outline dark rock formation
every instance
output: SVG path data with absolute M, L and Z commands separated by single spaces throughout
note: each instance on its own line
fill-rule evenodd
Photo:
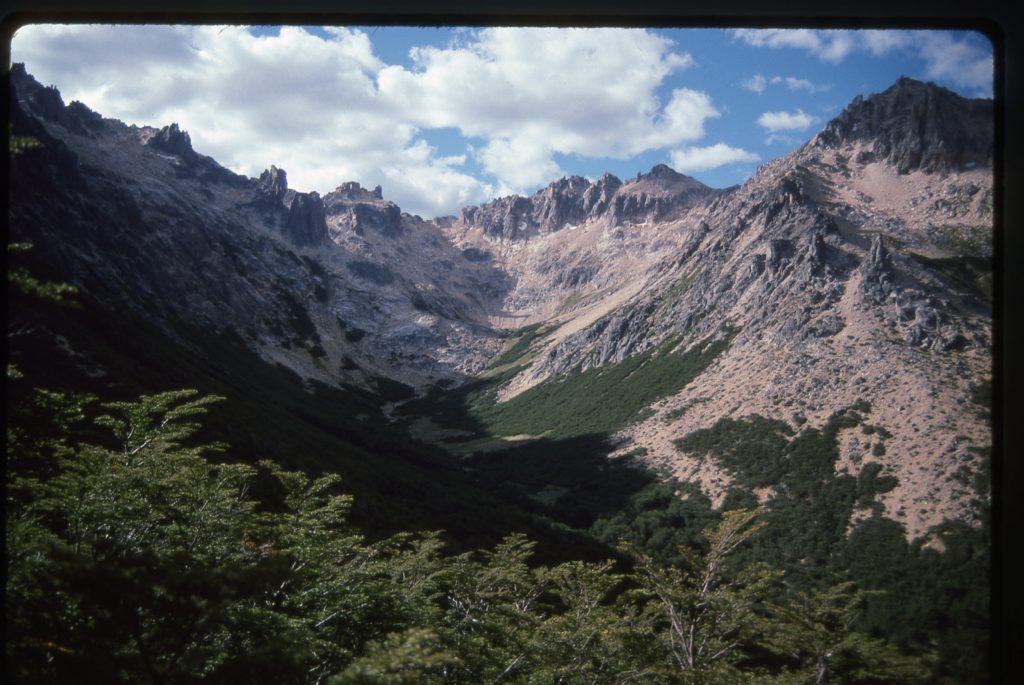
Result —
M 353 181 L 343 183 L 328 195 L 333 201 L 342 202 L 372 202 L 383 199 L 381 186 L 377 186 L 372 190 L 368 190 L 364 188 L 357 182 Z
M 190 137 L 188 133 L 179 129 L 178 123 L 172 123 L 156 132 L 147 142 L 147 146 L 165 153 L 180 156 L 183 160 L 190 161 L 197 156 L 193 149 Z
M 66 107 L 58 90 L 54 87 L 44 87 L 26 73 L 24 64 L 16 63 L 11 65 L 10 78 L 15 88 L 20 106 L 46 121 L 58 124 L 77 134 L 92 137 L 102 124 L 102 117 L 81 102 L 73 101 Z
M 587 209 L 588 215 L 595 217 L 605 213 L 608 209 L 616 193 L 622 185 L 622 181 L 606 171 L 598 181 L 588 186 L 583 194 L 583 204 Z
M 493 257 L 490 252 L 476 248 L 470 247 L 462 250 L 462 254 L 467 261 L 474 262 L 489 262 Z
M 863 141 L 871 144 L 871 150 L 856 160 L 860 163 L 884 160 L 894 165 L 902 174 L 917 169 L 929 172 L 951 171 L 971 164 L 987 166 L 992 165 L 994 124 L 992 101 L 987 99 L 966 99 L 944 88 L 903 77 L 884 92 L 865 99 L 859 96 L 817 136 L 817 143 L 835 147 L 844 142 Z
M 771 271 L 776 271 L 782 268 L 783 264 L 793 256 L 794 249 L 791 241 L 784 239 L 770 239 L 768 242 L 768 248 L 766 258 L 766 266 Z
M 297 193 L 292 201 L 288 217 L 284 229 L 284 233 L 292 243 L 298 246 L 317 246 L 325 244 L 329 241 L 329 235 L 325 217 L 325 210 L 323 201 L 316 192 L 307 193 Z
M 612 223 L 618 224 L 668 220 L 680 211 L 691 207 L 707 198 L 717 194 L 715 190 L 686 175 L 677 172 L 666 165 L 659 164 L 646 174 L 640 174 L 634 180 L 622 185 L 617 191 L 610 205 L 608 213 Z
M 669 219 L 675 213 L 693 206 L 700 201 L 719 192 L 662 164 L 656 166 L 647 174 L 641 174 L 634 180 L 626 183 L 606 172 L 596 183 L 579 176 L 566 177 L 554 182 L 529 198 L 518 196 L 503 197 L 480 206 L 463 208 L 459 221 L 468 228 L 480 228 L 486 235 L 505 241 L 524 239 L 539 233 L 548 233 L 603 217 L 608 218 L 613 225 Z
M 590 209 L 586 204 L 587 192 L 592 184 L 580 175 L 560 179 L 534 195 L 530 201 L 532 206 L 531 217 L 532 224 L 542 231 L 558 230 L 568 224 L 579 224 L 587 218 Z
M 876 234 L 873 238 L 868 253 L 861 264 L 861 289 L 868 297 L 876 303 L 883 303 L 892 291 L 892 271 L 887 250 L 885 246 L 881 235 Z
M 337 225 L 362 236 L 366 230 L 371 230 L 393 238 L 402 234 L 402 213 L 399 207 L 392 202 L 383 200 L 381 186 L 376 186 L 372 191 L 363 188 L 358 182 L 346 182 L 324 197 L 325 207 L 327 214 L 338 219 Z
M 260 176 L 258 182 L 259 188 L 265 192 L 277 198 L 282 198 L 288 189 L 287 175 L 285 170 L 272 165 L 269 170 L 265 170 Z
M 530 199 L 520 196 L 514 195 L 496 199 L 481 206 L 464 208 L 461 213 L 460 220 L 465 226 L 480 228 L 486 235 L 501 240 L 509 241 L 526 237 L 531 234 L 531 229 L 536 230 L 536 224 L 532 221 L 533 207 Z

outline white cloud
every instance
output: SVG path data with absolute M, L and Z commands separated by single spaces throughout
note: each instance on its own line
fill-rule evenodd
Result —
M 929 78 L 947 81 L 956 85 L 980 89 L 991 88 L 994 75 L 994 65 L 991 45 L 984 48 L 964 41 L 958 41 L 948 34 L 932 32 L 926 36 L 921 36 L 918 42 L 920 55 L 926 61 L 926 73 Z
M 740 29 L 732 31 L 735 38 L 755 47 L 804 49 L 822 60 L 837 63 L 854 53 L 866 53 L 878 58 L 900 51 L 920 61 L 926 78 L 941 80 L 959 86 L 991 91 L 993 75 L 993 57 L 991 44 L 981 34 L 968 34 L 937 30 L 854 30 L 768 29 Z
M 886 55 L 895 50 L 905 48 L 911 43 L 911 32 L 899 30 L 864 30 L 861 35 L 864 47 L 874 56 L 878 57 Z
M 778 75 L 767 78 L 763 75 L 759 73 L 741 82 L 741 87 L 749 91 L 759 94 L 763 94 L 769 85 L 783 85 L 792 91 L 805 90 L 811 93 L 823 92 L 830 89 L 830 85 L 817 84 L 807 79 L 790 76 L 783 77 Z
M 543 183 L 564 174 L 551 157 L 551 150 L 543 140 L 528 137 L 517 139 L 494 139 L 478 154 L 486 171 L 500 179 L 504 189 L 513 192 L 521 192 L 526 188 Z
M 672 151 L 670 155 L 671 166 L 681 172 L 694 172 L 708 170 L 729 164 L 754 162 L 760 159 L 758 155 L 748 151 L 721 143 L 703 147 L 688 147 Z
M 830 89 L 830 85 L 824 85 L 816 84 L 807 79 L 792 77 L 784 77 L 776 76 L 771 79 L 771 84 L 783 84 L 791 91 L 805 90 L 811 93 L 826 91 Z
M 12 56 L 43 82 L 57 84 L 66 100 L 79 99 L 100 113 L 132 123 L 159 126 L 175 121 L 189 132 L 197 150 L 244 174 L 257 175 L 272 163 L 287 169 L 294 188 L 326 192 L 347 179 L 384 187 L 385 195 L 409 211 L 428 216 L 459 211 L 453 203 L 481 202 L 496 188 L 521 190 L 547 181 L 560 172 L 555 155 L 626 158 L 648 150 L 670 147 L 702 138 L 706 119 L 719 116 L 708 94 L 680 87 L 659 98 L 666 77 L 693 66 L 695 60 L 666 38 L 644 30 L 598 29 L 493 28 L 457 32 L 450 46 L 413 49 L 411 66 L 387 65 L 375 55 L 369 36 L 356 28 L 330 28 L 323 37 L 296 27 L 283 27 L 278 35 L 254 36 L 245 27 L 125 26 L 47 26 L 22 27 L 13 39 Z M 423 140 L 426 131 L 449 127 L 482 141 L 473 156 L 496 181 L 482 182 L 463 169 L 469 149 L 440 151 Z
M 765 112 L 757 120 L 758 125 L 773 133 L 780 131 L 799 130 L 806 130 L 809 126 L 815 122 L 815 118 L 798 109 L 793 112 Z
M 765 90 L 768 82 L 766 78 L 761 74 L 757 74 L 743 81 L 740 85 L 745 89 L 758 94 L 762 94 Z
M 695 64 L 691 56 L 673 52 L 671 42 L 648 32 L 613 29 L 548 29 L 490 28 L 473 35 L 456 45 L 445 48 L 424 47 L 415 52 L 413 69 L 390 65 L 378 74 L 381 98 L 410 114 L 413 122 L 420 127 L 454 127 L 467 136 L 481 137 L 487 141 L 479 155 L 486 171 L 495 175 L 504 187 L 521 190 L 550 179 L 559 169 L 553 158 L 557 154 L 621 158 L 703 137 L 705 119 L 720 116 L 706 93 L 676 88 L 662 106 L 655 91 L 668 75 Z
M 797 137 L 780 133 L 772 133 L 766 137 L 764 142 L 766 145 L 783 144 L 789 147 L 793 147 L 799 144 L 802 141 Z
M 837 30 L 835 31 L 822 31 L 824 37 L 820 49 L 816 52 L 823 60 L 831 62 L 840 62 L 848 55 L 859 47 L 853 34 L 848 31 Z
M 787 48 L 798 48 L 807 50 L 824 60 L 834 62 L 840 61 L 857 47 L 856 39 L 852 32 L 844 30 L 780 29 L 737 29 L 733 31 L 734 37 L 754 47 Z
M 806 29 L 735 29 L 734 36 L 756 47 L 770 47 L 774 48 L 783 47 L 803 48 L 814 51 L 821 49 L 821 41 L 818 31 Z

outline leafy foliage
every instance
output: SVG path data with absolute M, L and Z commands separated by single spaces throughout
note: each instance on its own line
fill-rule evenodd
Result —
M 497 386 L 516 372 L 514 368 L 487 380 L 471 383 L 451 392 L 436 391 L 424 400 L 408 404 L 403 410 L 410 415 L 429 415 L 447 427 L 465 428 L 469 420 L 476 423 L 480 432 L 492 435 L 542 435 L 555 439 L 589 435 L 607 435 L 635 421 L 638 414 L 655 401 L 680 390 L 712 363 L 728 346 L 736 331 L 726 330 L 716 338 L 710 337 L 684 350 L 678 349 L 679 339 L 671 338 L 651 350 L 632 356 L 618 363 L 585 370 L 578 366 L 565 375 L 547 380 L 504 402 L 498 402 L 496 396 Z
M 600 517 L 591 527 L 591 531 L 598 539 L 611 544 L 621 540 L 650 556 L 655 562 L 664 565 L 678 565 L 686 561 L 681 550 L 701 548 L 703 532 L 719 519 L 709 500 L 695 485 L 669 479 L 652 483 L 638 492 L 623 506 L 613 513 Z
M 794 663 L 792 682 L 822 683 L 836 680 L 864 683 L 886 683 L 912 680 L 922 672 L 922 666 L 917 660 L 907 657 L 887 643 L 854 630 L 860 607 L 868 593 L 856 589 L 854 582 L 845 582 L 824 590 L 800 591 L 793 594 L 787 603 L 777 607 L 771 632 L 766 635 L 767 645 Z
M 15 416 L 9 431 L 7 518 L 7 654 L 12 682 L 74 682 L 519 683 L 725 682 L 751 671 L 750 661 L 778 642 L 765 642 L 762 625 L 774 615 L 765 601 L 779 574 L 762 566 L 731 564 L 737 549 L 763 533 L 760 512 L 732 511 L 678 549 L 680 564 L 662 563 L 633 548 L 630 563 L 573 561 L 551 566 L 534 563 L 534 542 L 516 533 L 493 548 L 447 556 L 438 533 L 402 534 L 370 542 L 350 522 L 353 498 L 339 492 L 337 475 L 311 476 L 264 461 L 255 466 L 222 463 L 226 446 L 199 442 L 200 419 L 219 398 L 176 391 L 97 405 L 94 399 L 38 392 Z M 36 412 L 53 419 L 30 421 Z
M 751 566 L 736 574 L 727 574 L 725 564 L 728 556 L 761 528 L 757 511 L 737 510 L 726 513 L 718 527 L 707 530 L 708 552 L 701 557 L 689 552 L 683 566 L 657 566 L 641 556 L 639 574 L 641 586 L 651 597 L 648 608 L 655 616 L 656 637 L 675 670 L 686 675 L 681 682 L 726 682 L 737 679 L 745 653 L 743 647 L 758 631 L 759 621 L 754 609 L 765 599 L 773 574 Z
M 721 420 L 710 428 L 691 433 L 676 441 L 677 447 L 713 458 L 735 478 L 737 490 L 771 483 L 771 497 L 764 513 L 765 530 L 736 555 L 746 564 L 765 563 L 784 572 L 806 594 L 791 596 L 790 602 L 824 602 L 829 588 L 852 582 L 870 594 L 859 594 L 849 607 L 855 630 L 866 635 L 887 637 L 889 644 L 933 661 L 934 673 L 958 682 L 984 682 L 987 677 L 988 634 L 986 628 L 989 562 L 984 497 L 978 499 L 982 527 L 948 523 L 933 532 L 946 551 L 941 554 L 925 546 L 925 539 L 908 544 L 901 524 L 884 517 L 876 495 L 890 491 L 899 483 L 876 462 L 866 462 L 856 476 L 835 473 L 839 431 L 864 424 L 861 412 L 871 411 L 866 401 L 834 414 L 822 427 L 806 426 L 795 436 L 780 423 L 756 416 Z M 881 673 L 925 670 L 919 661 L 908 667 L 894 654 L 857 636 L 858 648 L 890 663 Z M 857 671 L 857 653 L 849 653 L 848 667 L 861 674 L 855 682 L 891 682 L 895 676 L 872 675 Z M 851 516 L 859 508 L 872 514 L 851 526 Z M 953 649 L 954 644 L 972 644 L 971 650 Z M 873 432 L 883 439 L 886 434 L 874 427 Z
M 700 455 L 714 453 L 718 461 L 728 470 L 736 475 L 740 484 L 749 487 L 762 487 L 778 483 L 787 467 L 785 448 L 793 431 L 784 421 L 768 419 L 754 415 L 741 420 L 721 419 L 710 429 L 693 432 L 674 442 L 678 449 Z

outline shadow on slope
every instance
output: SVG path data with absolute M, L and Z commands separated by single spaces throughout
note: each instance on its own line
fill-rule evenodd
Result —
M 35 387 L 94 393 L 104 403 L 185 387 L 226 397 L 203 420 L 204 428 L 196 438 L 199 443 L 222 442 L 230 446 L 223 459 L 251 463 L 264 458 L 311 473 L 336 472 L 342 476 L 344 489 L 355 495 L 353 522 L 374 538 L 405 530 L 444 530 L 455 550 L 491 547 L 511 532 L 523 532 L 538 541 L 538 561 L 546 563 L 576 558 L 602 559 L 613 555 L 612 550 L 564 524 L 546 507 L 516 488 L 507 487 L 498 474 L 515 468 L 516 454 L 496 456 L 493 464 L 476 473 L 440 447 L 413 438 L 402 424 L 389 421 L 380 410 L 385 401 L 394 399 L 354 385 L 335 387 L 302 379 L 287 368 L 264 361 L 228 331 L 204 330 L 182 321 L 172 322 L 175 332 L 187 345 L 178 344 L 152 323 L 126 312 L 115 314 L 104 309 L 86 292 L 78 293 L 78 308 L 32 307 L 28 302 L 10 302 L 29 333 L 11 341 L 8 358 L 26 377 L 8 384 L 8 407 Z M 597 441 L 576 440 L 572 446 L 551 445 L 548 454 L 561 451 L 573 455 L 553 483 L 595 483 L 606 454 Z M 38 264 L 29 266 L 42 278 L 54 277 Z M 642 481 L 635 478 L 621 487 L 640 487 Z M 394 384 L 381 384 L 393 396 Z M 544 461 L 536 455 L 531 463 Z
M 597 522 L 633 508 L 649 488 L 662 482 L 659 476 L 629 456 L 613 457 L 612 435 L 620 429 L 651 414 L 650 404 L 681 390 L 713 362 L 726 348 L 737 331 L 727 328 L 686 348 L 677 335 L 656 346 L 617 363 L 584 370 L 580 365 L 563 375 L 549 379 L 501 403 L 496 391 L 523 368 L 510 363 L 503 371 L 487 378 L 479 378 L 453 388 L 439 386 L 425 396 L 404 403 L 399 412 L 412 423 L 427 420 L 437 427 L 437 443 L 461 458 L 462 466 L 486 489 L 572 528 L 591 529 Z M 529 346 L 520 339 L 495 363 L 499 365 L 526 354 Z

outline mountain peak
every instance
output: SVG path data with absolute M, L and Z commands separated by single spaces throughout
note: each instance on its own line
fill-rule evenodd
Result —
M 665 164 L 656 164 L 647 174 L 640 176 L 644 178 L 661 179 L 680 180 L 686 178 L 686 176 L 676 171 L 667 165 Z
M 656 192 L 670 191 L 673 195 L 681 192 L 690 193 L 696 191 L 702 192 L 709 190 L 708 186 L 693 178 L 677 171 L 665 164 L 656 164 L 647 174 L 640 174 L 629 184 L 636 189 L 643 189 Z
M 273 195 L 279 197 L 283 196 L 288 189 L 287 174 L 284 169 L 280 169 L 273 165 L 269 169 L 262 172 L 258 180 L 258 184 Z
M 11 66 L 10 73 L 10 81 L 13 87 L 17 101 L 32 113 L 47 121 L 66 125 L 68 120 L 65 104 L 58 89 L 54 86 L 44 86 L 30 74 L 26 70 L 23 63 L 16 63 Z
M 190 137 L 188 133 L 180 129 L 177 123 L 173 123 L 159 130 L 147 141 L 146 145 L 155 149 L 184 158 L 189 158 L 195 156 Z
M 835 147 L 858 143 L 871 146 L 861 152 L 860 162 L 885 161 L 895 166 L 901 174 L 919 169 L 926 172 L 938 172 L 954 170 L 966 165 L 991 165 L 993 150 L 993 112 L 991 100 L 964 98 L 945 88 L 906 77 L 902 77 L 884 91 L 865 98 L 858 95 L 841 114 L 831 121 L 814 140 L 814 144 Z
M 373 202 L 383 200 L 382 188 L 379 184 L 371 190 L 364 188 L 358 181 L 349 181 L 343 183 L 336 188 L 330 195 L 349 202 Z
M 365 235 L 365 230 L 371 230 L 392 238 L 403 234 L 401 209 L 393 202 L 384 200 L 381 186 L 377 185 L 371 190 L 365 188 L 355 180 L 343 183 L 325 196 L 324 202 L 328 216 L 332 216 L 337 226 L 353 231 L 356 235 Z

